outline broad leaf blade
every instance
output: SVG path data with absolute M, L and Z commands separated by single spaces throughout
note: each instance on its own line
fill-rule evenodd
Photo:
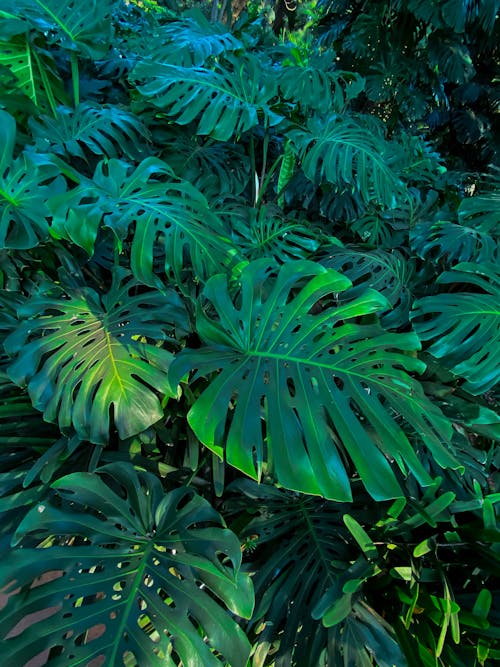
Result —
M 347 451 L 367 489 L 377 499 L 396 497 L 402 493 L 388 459 L 394 459 L 403 471 L 409 470 L 424 484 L 431 482 L 400 424 L 393 418 L 396 414 L 423 439 L 440 465 L 458 467 L 443 441 L 450 437 L 450 424 L 424 395 L 420 386 L 406 371 L 423 371 L 423 363 L 406 354 L 420 347 L 414 334 L 388 334 L 377 325 L 360 325 L 357 319 L 387 308 L 387 301 L 375 291 L 368 290 L 362 297 L 338 306 L 333 296 L 348 289 L 352 284 L 336 272 L 304 260 L 283 265 L 278 274 L 266 259 L 248 264 L 241 273 L 241 289 L 232 298 L 224 275 L 215 276 L 207 283 L 197 317 L 197 330 L 205 346 L 197 350 L 184 349 L 176 358 L 168 374 L 174 387 L 188 370 L 197 369 L 196 377 L 215 375 L 189 412 L 189 423 L 202 442 L 230 464 L 259 480 L 264 469 L 285 487 L 338 500 L 350 500 L 349 474 L 341 454 Z
M 191 270 L 197 278 L 205 279 L 231 263 L 237 252 L 226 235 L 221 222 L 211 210 L 205 196 L 188 182 L 177 178 L 166 163 L 154 158 L 146 158 L 135 169 L 124 161 L 113 159 L 98 164 L 93 180 L 85 179 L 80 186 L 63 196 L 52 199 L 50 203 L 54 216 L 52 228 L 58 237 L 68 239 L 83 246 L 91 255 L 99 227 L 104 224 L 112 229 L 120 240 L 132 234 L 131 257 L 131 269 L 138 280 L 153 287 L 163 287 L 158 273 L 173 274 L 177 284 L 182 285 L 187 270 Z M 81 217 L 88 219 L 82 234 Z
M 0 248 L 27 249 L 34 247 L 48 236 L 48 222 L 49 210 L 46 202 L 49 197 L 65 188 L 64 183 L 55 165 L 42 156 L 26 152 L 12 160 L 16 133 L 16 123 L 10 114 L 0 110 Z
M 44 412 L 45 420 L 57 422 L 63 432 L 73 427 L 81 438 L 105 445 L 109 441 L 111 413 L 121 439 L 135 435 L 160 419 L 163 414 L 157 392 L 168 393 L 166 371 L 171 359 L 171 353 L 155 345 L 165 339 L 173 325 L 186 327 L 186 315 L 176 293 L 172 291 L 161 293 L 156 291 L 134 294 L 135 282 L 125 281 L 120 284 L 116 281 L 109 292 L 101 298 L 89 287 L 35 296 L 19 309 L 19 314 L 24 320 L 16 331 L 7 338 L 5 346 L 8 353 L 17 357 L 8 370 L 11 379 L 22 386 L 26 383 L 34 406 Z

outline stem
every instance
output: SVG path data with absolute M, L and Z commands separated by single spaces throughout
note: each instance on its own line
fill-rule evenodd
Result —
M 256 172 L 255 147 L 254 137 L 251 133 L 250 138 L 249 150 L 250 154 L 251 166 L 252 194 L 251 196 L 252 206 L 256 206 L 257 200 L 257 189 L 255 180 Z
M 258 208 L 262 201 L 263 197 L 276 170 L 283 158 L 280 154 L 272 165 L 261 186 L 259 196 L 256 203 L 256 207 Z
M 264 136 L 263 151 L 263 159 L 261 172 L 260 183 L 260 188 L 262 194 L 263 192 L 263 185 L 265 176 L 265 172 L 267 163 L 267 157 L 269 141 L 269 135 L 266 128 L 266 131 Z
M 70 60 L 71 64 L 71 73 L 72 77 L 73 95 L 75 109 L 79 105 L 80 101 L 79 78 L 79 69 L 78 60 L 76 52 L 72 51 L 71 52 Z

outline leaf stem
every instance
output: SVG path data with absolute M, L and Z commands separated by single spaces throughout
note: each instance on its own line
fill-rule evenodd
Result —
M 80 101 L 79 73 L 79 69 L 78 58 L 76 52 L 71 51 L 70 59 L 71 65 L 71 70 L 73 93 L 73 97 L 75 109 L 79 105 Z

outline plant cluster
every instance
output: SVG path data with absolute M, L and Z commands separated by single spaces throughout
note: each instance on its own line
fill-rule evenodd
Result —
M 249 4 L 126 2 L 119 0 L 4 0 L 0 12 L 0 545 L 0 650 L 5 667 L 124 665 L 128 667 L 490 667 L 500 657 L 499 638 L 498 441 L 500 437 L 500 171 L 494 166 L 498 52 L 498 0 L 305 2 L 278 37 L 271 26 L 277 7 Z

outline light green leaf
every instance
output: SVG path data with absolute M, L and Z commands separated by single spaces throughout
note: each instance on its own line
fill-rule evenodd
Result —
M 19 308 L 18 315 L 23 320 L 17 330 L 6 339 L 5 348 L 15 359 L 8 368 L 9 377 L 19 385 L 26 385 L 34 406 L 43 412 L 46 420 L 58 423 L 62 431 L 74 428 L 81 439 L 87 439 L 94 443 L 107 444 L 110 436 L 110 427 L 113 422 L 122 440 L 138 433 L 160 419 L 163 413 L 157 393 L 169 394 L 166 372 L 171 359 L 171 353 L 155 344 L 166 339 L 173 326 L 186 327 L 186 314 L 177 294 L 173 290 L 162 292 L 153 291 L 136 293 L 136 282 L 128 280 L 120 283 L 116 280 L 109 292 L 100 298 L 94 290 L 86 287 L 61 290 L 36 295 Z

